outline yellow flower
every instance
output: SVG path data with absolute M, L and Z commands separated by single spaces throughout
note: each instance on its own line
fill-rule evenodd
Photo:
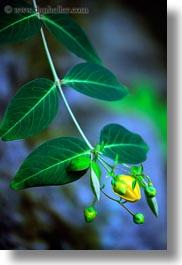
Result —
M 135 202 L 141 199 L 140 187 L 137 181 L 133 190 L 132 185 L 133 181 L 135 181 L 135 178 L 131 176 L 121 175 L 120 175 L 113 181 L 112 182 L 112 188 L 115 193 L 120 197 L 126 200 L 127 201 L 131 202 Z

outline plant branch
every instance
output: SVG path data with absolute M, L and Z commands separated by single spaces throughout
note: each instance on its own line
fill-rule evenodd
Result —
M 117 200 L 113 198 L 107 194 L 101 189 L 101 191 L 105 196 L 114 201 L 118 203 L 124 208 L 126 209 L 124 210 L 127 210 L 133 217 L 134 213 L 130 210 L 119 200 Z
M 97 160 L 98 158 L 98 160 L 109 174 L 111 173 L 111 170 L 108 168 L 107 163 L 101 156 L 98 156 Z
M 89 141 L 88 140 L 84 133 L 80 127 L 80 126 L 77 121 L 67 101 L 65 97 L 62 89 L 60 84 L 57 84 L 59 91 L 66 107 L 74 123 L 82 137 L 90 149 L 93 149 L 93 147 Z
M 58 88 L 60 94 L 69 113 L 74 123 L 82 137 L 90 149 L 93 149 L 93 147 L 89 141 L 88 140 L 81 128 L 76 119 L 66 99 L 61 86 L 60 83 L 60 81 L 54 66 L 54 64 L 52 60 L 52 58 L 49 51 L 45 37 L 45 36 L 42 26 L 40 31 L 43 43 L 47 57 L 52 73 L 55 81 L 55 83 Z M 40 18 L 40 15 L 38 11 L 37 6 L 36 0 L 33 0 L 33 4 L 38 17 Z

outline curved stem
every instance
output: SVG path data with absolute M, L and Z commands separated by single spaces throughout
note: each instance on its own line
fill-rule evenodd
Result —
M 130 169 L 132 167 L 124 163 L 122 163 L 123 166 Z
M 88 140 L 81 128 L 76 119 L 66 99 L 60 84 L 57 84 L 59 91 L 66 107 L 74 123 L 82 137 L 90 149 L 93 149 L 93 147 L 89 141 Z
M 134 213 L 130 210 L 120 201 L 113 198 L 107 194 L 101 189 L 101 191 L 105 196 L 114 201 L 118 203 L 124 208 L 126 209 L 124 210 L 127 210 L 133 217 Z
M 53 63 L 49 50 L 47 44 L 44 33 L 43 29 L 41 26 L 41 31 L 40 29 L 42 39 L 44 46 L 45 50 L 48 60 L 53 76 L 55 81 L 56 85 L 59 84 L 59 79 Z
M 115 169 L 122 171 L 125 173 L 128 173 L 126 174 L 130 175 L 130 172 L 126 170 L 119 167 L 115 167 Z
M 98 158 L 97 158 L 102 165 L 108 173 L 111 173 L 111 171 L 108 167 L 106 162 L 105 161 L 102 157 L 98 156 Z
M 96 202 L 97 202 L 97 198 L 95 197 L 92 202 L 91 206 L 94 207 Z
M 45 36 L 42 26 L 40 30 L 40 31 L 43 43 L 47 57 L 52 73 L 55 81 L 55 83 L 58 88 L 60 94 L 67 109 L 74 123 L 82 137 L 90 149 L 93 149 L 93 147 L 89 141 L 88 140 L 81 128 L 76 119 L 66 99 L 61 86 L 60 83 L 60 81 L 54 66 L 54 64 L 52 60 L 52 58 L 49 51 L 45 37 Z M 37 5 L 36 0 L 33 0 L 33 4 L 38 17 L 40 18 L 40 15 L 38 11 L 37 10 Z
M 111 165 L 106 161 L 104 160 L 105 159 L 100 156 L 98 157 L 99 161 L 102 160 L 104 164 L 111 168 L 111 170 L 115 167 Z

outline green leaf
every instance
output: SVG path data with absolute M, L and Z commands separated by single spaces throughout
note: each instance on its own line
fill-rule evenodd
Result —
M 103 145 L 103 150 L 101 150 L 102 154 L 114 160 L 116 156 L 117 153 L 118 155 L 118 159 L 120 163 L 135 164 L 141 163 L 142 162 L 146 160 L 146 153 L 147 153 L 149 149 L 147 145 L 141 137 L 137 134 L 131 132 L 122 126 L 117 124 L 109 124 L 102 129 L 100 136 L 100 143 L 102 147 Z
M 0 135 L 4 141 L 20 139 L 32 136 L 38 133 L 47 127 L 56 115 L 58 108 L 58 95 L 55 84 L 50 80 L 41 78 L 32 81 L 24 85 L 20 89 L 12 99 L 9 103 L 0 126 Z
M 96 162 L 92 162 L 91 165 L 91 170 L 90 179 L 92 190 L 98 201 L 100 198 L 100 183 L 101 173 L 102 173 L 100 168 L 98 164 Z
M 134 190 L 137 182 L 135 178 L 132 182 L 132 190 Z
M 45 143 L 40 146 L 29 155 L 25 160 L 21 166 L 14 179 L 11 183 L 11 188 L 16 189 L 14 190 L 37 186 L 54 185 L 63 185 L 75 181 L 85 174 L 85 170 L 74 173 L 68 173 L 67 168 L 71 160 L 78 158 L 84 155 L 89 155 L 90 151 L 88 146 L 82 141 L 77 138 L 73 137 L 61 137 L 49 141 Z
M 42 14 L 41 18 L 43 22 L 47 28 L 54 36 L 57 40 L 61 43 L 69 50 L 78 56 L 88 61 L 95 63 L 101 64 L 101 61 L 91 44 L 89 40 L 79 25 L 73 18 L 66 14 L 47 14 Z
M 67 169 L 68 172 L 81 171 L 89 168 L 90 166 L 90 156 L 84 156 L 86 155 L 82 156 L 81 156 L 70 161 L 70 162 Z
M 149 207 L 156 217 L 158 217 L 158 205 L 156 197 L 149 198 L 151 197 L 146 196 L 146 193 L 145 196 L 147 203 Z
M 1 5 L 0 18 L 0 46 L 18 42 L 29 38 L 33 36 L 39 32 L 41 27 L 40 22 L 35 12 L 34 13 L 32 7 L 23 1 L 4 1 L 3 4 L 3 8 Z M 26 12 L 26 8 L 28 9 L 32 11 L 32 12 Z M 24 12 L 21 12 L 20 8 L 24 8 Z
M 130 170 L 132 175 L 140 175 L 141 173 L 141 176 L 143 172 L 143 168 L 142 164 L 139 166 L 132 166 Z
M 73 88 L 79 92 L 88 96 L 99 99 L 103 100 L 112 101 L 119 100 L 126 96 L 128 93 L 127 89 L 122 85 L 119 82 L 113 74 L 107 69 L 99 65 L 90 63 L 80 63 L 82 64 L 78 64 L 69 70 L 66 75 L 61 82 L 63 83 L 61 84 L 67 85 Z

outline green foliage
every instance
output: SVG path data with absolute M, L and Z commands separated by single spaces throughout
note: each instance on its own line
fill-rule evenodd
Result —
M 117 101 L 109 105 L 110 109 L 123 115 L 128 114 L 132 115 L 136 114 L 142 117 L 142 116 L 151 121 L 160 136 L 160 142 L 162 146 L 164 154 L 166 155 L 167 136 L 166 131 L 167 133 L 167 108 L 166 103 L 164 98 L 161 98 L 156 88 L 156 84 L 151 81 L 153 80 L 141 80 L 139 79 L 137 83 L 133 85 L 133 91 L 134 92 L 130 91 L 130 96 L 126 97 L 124 101 Z M 106 109 L 108 109 L 108 103 L 102 102 Z
M 47 141 L 34 150 L 24 161 L 18 171 L 11 184 L 11 188 L 16 190 L 38 186 L 55 185 L 63 185 L 77 180 L 84 176 L 90 167 L 90 185 L 94 195 L 94 199 L 90 207 L 86 208 L 84 212 L 85 221 L 88 223 L 92 222 L 98 214 L 94 207 L 95 203 L 100 199 L 101 192 L 110 199 L 117 202 L 133 216 L 133 221 L 138 224 L 144 223 L 144 216 L 140 213 L 134 214 L 124 205 L 128 202 L 135 202 L 141 198 L 140 188 L 144 189 L 147 202 L 153 213 L 158 217 L 158 207 L 156 198 L 152 196 L 157 192 L 153 188 L 151 192 L 151 182 L 149 177 L 143 174 L 143 166 L 137 164 L 145 161 L 147 153 L 149 149 L 142 137 L 117 124 L 110 124 L 106 126 L 101 130 L 99 143 L 94 147 L 90 143 L 80 127 L 65 97 L 61 86 L 66 85 L 71 87 L 84 95 L 106 101 L 116 101 L 122 99 L 128 94 L 128 90 L 117 80 L 113 73 L 101 65 L 102 63 L 99 57 L 85 34 L 81 28 L 73 18 L 66 14 L 41 14 L 34 12 L 23 12 L 8 14 L 4 11 L 0 11 L 0 45 L 12 43 L 30 38 L 41 30 L 41 34 L 48 61 L 54 77 L 54 82 L 45 78 L 35 79 L 21 87 L 9 103 L 0 126 L 0 136 L 6 141 L 26 138 L 35 135 L 45 129 L 55 117 L 58 110 L 58 90 L 68 111 L 84 141 L 74 137 L 61 137 Z M 53 36 L 64 45 L 67 49 L 88 62 L 79 64 L 71 68 L 63 79 L 59 81 L 47 44 L 42 26 L 43 23 Z M 98 162 L 102 165 L 107 172 L 107 176 L 112 178 L 111 186 L 113 190 L 120 197 L 119 201 L 106 194 L 103 190 L 105 186 L 100 187 L 102 172 Z M 22 1 L 12 1 L 10 7 L 14 11 L 14 7 L 31 7 Z M 125 175 L 115 175 L 116 168 L 129 174 L 129 176 Z M 113 165 L 109 164 L 104 158 L 105 156 L 113 160 Z M 119 165 L 127 167 L 127 170 L 120 168 Z M 35 0 L 33 2 L 35 10 L 37 9 Z M 131 164 L 131 167 L 125 164 Z
M 28 4 L 23 1 L 12 1 L 10 8 L 10 13 L 8 13 L 8 9 L 7 8 L 7 13 L 5 12 L 8 5 L 4 5 L 4 10 L 1 6 L 0 15 L 0 46 L 18 42 L 19 41 L 25 40 L 32 37 L 40 31 L 40 27 L 41 25 L 36 13 L 17 13 L 13 12 L 14 7 L 15 8 L 24 7 L 30 7 Z
M 91 164 L 91 166 L 90 181 L 92 190 L 98 201 L 100 198 L 100 181 L 102 172 L 99 166 L 96 162 L 93 161 Z
M 58 108 L 58 95 L 55 84 L 50 80 L 44 78 L 40 78 L 32 81 L 24 85 L 20 89 L 12 99 L 9 104 L 5 113 L 1 124 L 0 125 L 0 135 L 4 141 L 20 139 L 32 136 L 40 132 L 47 127 L 52 120 L 56 116 Z
M 141 165 L 139 166 L 132 166 L 130 170 L 131 174 L 136 175 L 141 175 L 143 172 L 143 166 Z
M 68 15 L 66 14 L 47 14 L 49 13 L 41 15 L 41 19 L 47 28 L 60 43 L 62 44 L 69 50 L 78 56 L 88 61 L 101 64 L 101 61 L 91 44 L 89 40 L 77 22 Z
M 132 190 L 134 190 L 136 186 L 137 182 L 137 180 L 135 178 L 132 183 Z
M 81 93 L 94 98 L 110 101 L 119 100 L 126 96 L 128 93 L 127 89 L 122 85 L 121 85 L 113 74 L 107 69 L 99 65 L 94 64 L 90 63 L 81 63 L 71 68 L 63 79 L 62 84 L 70 86 Z
M 53 185 L 61 185 L 72 182 L 80 178 L 84 173 L 85 175 L 85 170 L 76 172 L 76 175 L 74 172 L 68 173 L 67 168 L 71 160 L 78 158 L 84 155 L 89 155 L 89 149 L 86 144 L 82 141 L 76 138 L 72 137 L 63 137 L 50 140 L 40 146 L 27 157 L 20 168 L 10 186 L 14 189 L 22 189 L 30 187 L 38 186 Z
M 102 129 L 100 136 L 100 143 L 103 149 L 102 150 L 102 154 L 114 160 L 116 156 L 117 153 L 118 155 L 118 160 L 120 163 L 137 164 L 142 162 L 146 160 L 146 153 L 147 153 L 149 149 L 147 145 L 141 137 L 137 134 L 131 132 L 122 126 L 117 124 L 109 124 Z

